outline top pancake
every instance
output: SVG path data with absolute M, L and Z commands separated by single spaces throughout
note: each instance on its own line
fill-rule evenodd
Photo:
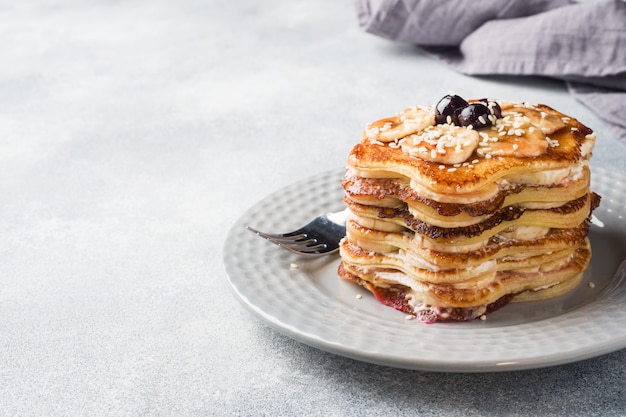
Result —
M 503 182 L 514 184 L 552 185 L 577 179 L 588 163 L 595 140 L 593 131 L 578 121 L 544 105 L 530 105 L 515 103 L 501 103 L 502 117 L 491 126 L 480 130 L 452 125 L 435 125 L 433 107 L 414 107 L 406 109 L 398 115 L 372 123 L 366 128 L 361 142 L 352 149 L 348 157 L 349 170 L 355 175 L 366 178 L 403 178 L 409 181 L 412 188 L 425 197 L 444 202 L 469 203 L 492 198 Z

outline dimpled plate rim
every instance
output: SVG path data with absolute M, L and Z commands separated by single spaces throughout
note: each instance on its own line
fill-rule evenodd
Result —
M 262 240 L 245 229 L 245 225 L 278 232 L 291 230 L 324 211 L 337 211 L 343 208 L 340 180 L 344 169 L 332 170 L 294 183 L 267 196 L 245 212 L 233 225 L 225 241 L 223 252 L 224 267 L 234 296 L 257 317 L 274 329 L 298 341 L 325 351 L 366 362 L 399 368 L 443 372 L 495 372 L 538 368 L 574 362 L 626 348 L 626 293 L 623 285 L 610 287 L 611 276 L 626 254 L 626 175 L 599 167 L 592 167 L 592 189 L 602 196 L 601 205 L 594 213 L 604 226 L 590 234 L 593 248 L 599 240 L 614 239 L 606 245 L 614 251 L 610 257 L 604 249 L 594 255 L 576 296 L 564 302 L 545 301 L 507 306 L 489 316 L 485 322 L 423 324 L 413 320 L 405 320 L 406 315 L 375 301 L 368 292 L 354 284 L 341 280 L 335 273 L 340 258 L 334 255 L 314 260 L 303 259 Z M 545 315 L 523 320 L 506 312 L 531 307 Z M 501 313 L 502 319 L 490 319 Z

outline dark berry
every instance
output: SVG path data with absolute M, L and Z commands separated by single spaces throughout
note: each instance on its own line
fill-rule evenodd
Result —
M 467 126 L 472 125 L 474 129 L 479 129 L 484 128 L 493 124 L 489 117 L 491 113 L 488 107 L 482 104 L 478 103 L 472 103 L 462 109 L 458 116 L 458 121 L 461 126 Z
M 435 120 L 436 124 L 443 124 L 448 123 L 448 117 L 450 117 L 450 121 L 455 124 L 458 124 L 458 120 L 457 116 L 461 110 L 468 105 L 468 102 L 459 96 L 455 95 L 446 95 L 437 103 L 436 107 Z
M 485 103 L 486 106 L 490 109 L 491 113 L 492 114 L 498 118 L 502 118 L 502 111 L 500 106 L 497 102 L 484 98 L 479 100 L 480 102 Z

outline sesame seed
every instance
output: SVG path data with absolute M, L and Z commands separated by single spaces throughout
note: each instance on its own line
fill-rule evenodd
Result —
M 480 320 L 483 321 L 485 321 L 487 317 L 486 318 L 486 314 L 485 316 L 484 314 L 480 316 Z
M 590 288 L 594 288 L 595 287 L 595 283 L 593 282 L 589 282 L 588 285 Z
M 446 123 L 448 124 L 452 124 L 452 119 L 450 115 L 449 114 L 446 118 Z
M 521 129 L 516 129 L 515 134 L 517 136 L 522 136 L 524 133 L 525 132 Z
M 573 127 L 572 126 L 571 131 L 578 131 L 579 129 L 575 127 Z
M 441 170 L 445 169 L 445 165 L 440 165 L 437 167 Z
M 380 129 L 380 131 L 388 131 L 392 126 L 391 122 L 386 122 Z
M 542 118 L 546 118 L 548 114 L 545 112 L 541 111 L 540 113 Z
M 505 136 L 507 132 L 503 131 L 501 131 L 497 134 L 500 136 Z
M 298 264 L 294 263 L 291 263 L 290 266 L 291 269 L 297 269 L 299 268 Z
M 413 315 L 407 315 L 405 318 L 405 320 L 411 320 L 415 319 L 415 316 Z
M 486 124 L 486 121 L 484 117 L 483 116 L 479 116 L 478 119 L 481 124 Z
M 472 164 L 476 164 L 480 161 L 478 159 L 474 159 L 472 162 Z
M 356 299 L 361 299 L 364 297 L 360 294 L 357 294 L 356 297 Z
M 486 154 L 485 157 L 487 159 L 491 159 L 492 157 L 492 155 L 490 154 Z
M 450 172 L 454 172 L 458 169 L 456 168 L 448 168 L 447 171 Z
M 513 150 L 517 150 L 519 147 L 519 145 L 517 144 L 513 144 L 512 146 Z

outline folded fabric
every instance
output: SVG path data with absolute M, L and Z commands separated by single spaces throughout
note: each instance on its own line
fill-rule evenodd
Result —
M 364 31 L 396 41 L 415 44 L 458 71 L 470 75 L 538 75 L 564 80 L 573 95 L 610 124 L 615 130 L 619 139 L 626 143 L 626 122 L 624 116 L 626 105 L 626 2 L 619 0 L 579 3 L 567 0 L 478 0 L 470 2 L 462 0 L 358 0 L 357 5 L 359 22 Z

